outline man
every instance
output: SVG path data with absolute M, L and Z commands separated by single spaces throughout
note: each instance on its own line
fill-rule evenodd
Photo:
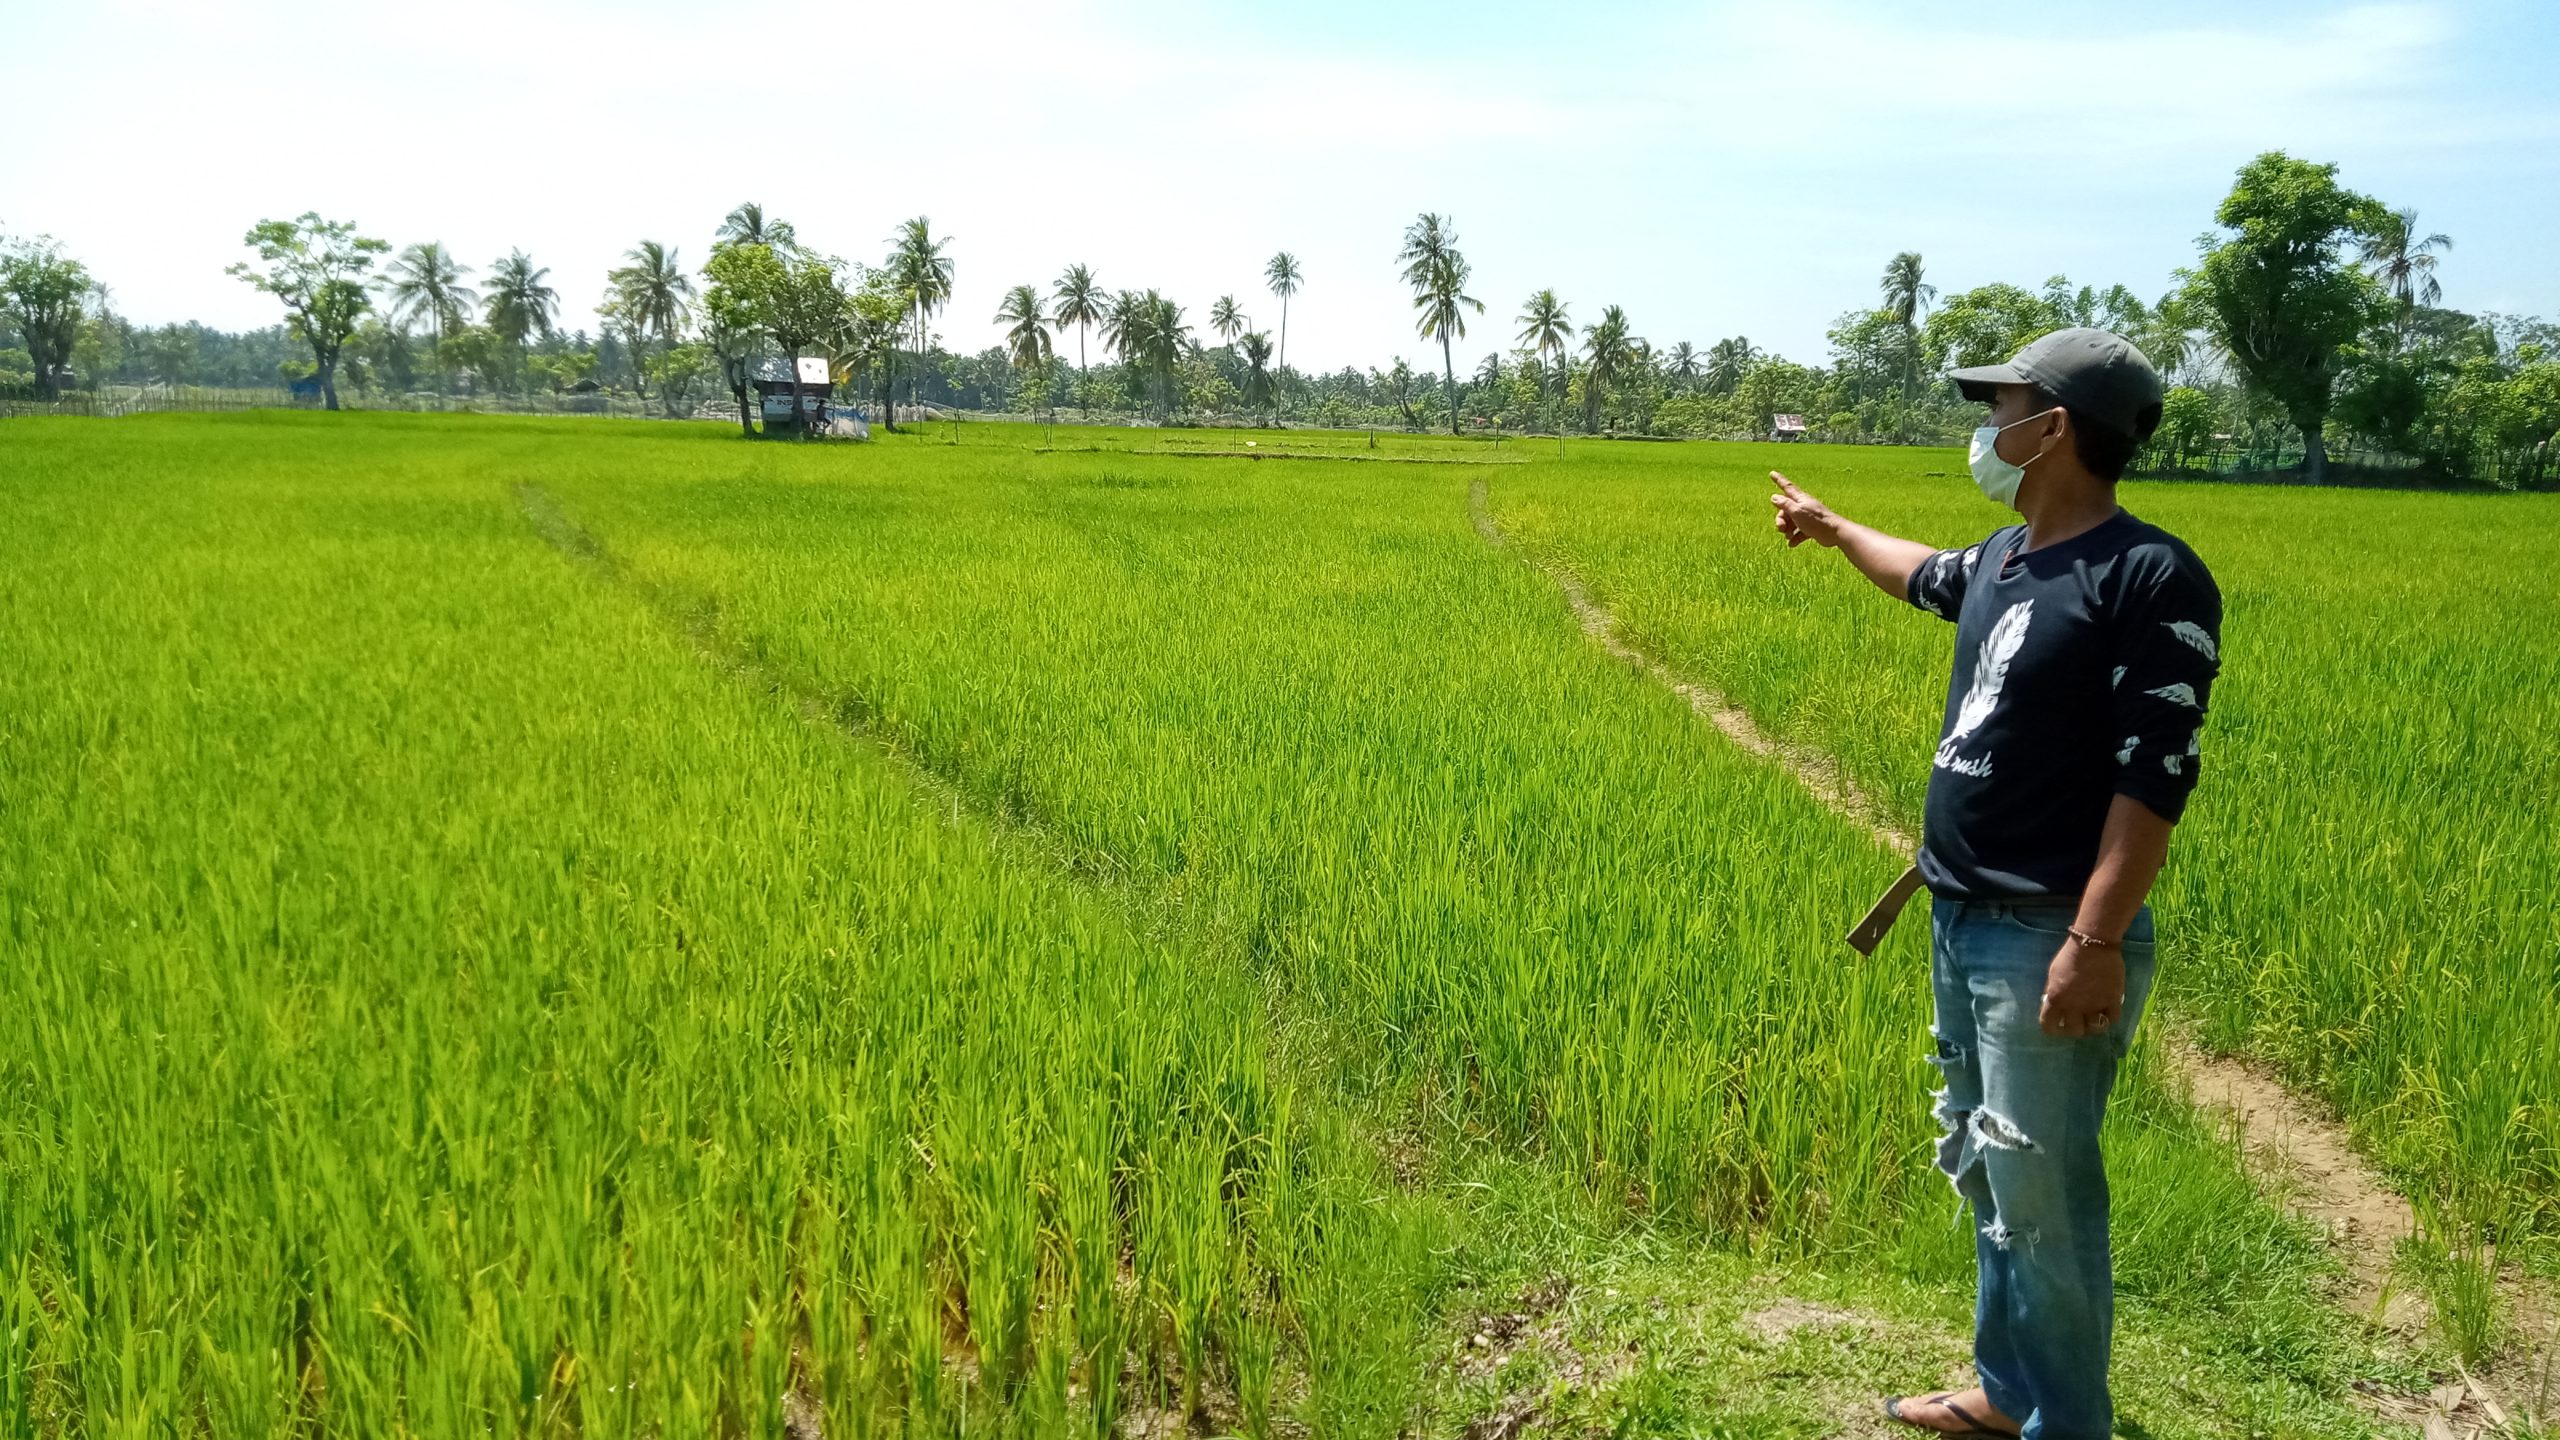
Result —
M 2154 934 L 2146 900 L 2198 771 L 2198 738 L 2218 660 L 2221 599 L 2207 568 L 2184 543 L 2119 507 L 2115 482 L 2161 416 L 2162 384 L 2147 358 L 2120 336 L 2083 327 L 2043 336 L 2006 363 L 1954 372 L 1963 395 L 1993 408 L 1971 443 L 1970 468 L 1983 493 L 2025 517 L 1973 546 L 1941 551 L 1845 520 L 1778 474 L 1775 526 L 1788 543 L 1835 547 L 1884 591 L 1957 625 L 1957 652 L 1927 796 L 1917 872 L 1931 892 L 1936 1059 L 1944 1074 L 1938 1160 L 1977 1218 L 1977 1389 L 1889 1400 L 1886 1413 L 1924 1431 L 2098 1440 L 2112 1433 L 2107 1374 L 2113 1320 L 2107 1186 L 2098 1137 L 2109 1089 L 2152 984 Z

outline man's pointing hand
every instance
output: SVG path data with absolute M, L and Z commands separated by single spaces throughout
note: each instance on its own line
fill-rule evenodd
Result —
M 1840 543 L 1837 519 L 1819 499 L 1803 491 L 1781 473 L 1772 470 L 1770 476 L 1780 490 L 1769 497 L 1775 511 L 1775 528 L 1791 548 L 1810 540 L 1826 547 L 1836 548 Z

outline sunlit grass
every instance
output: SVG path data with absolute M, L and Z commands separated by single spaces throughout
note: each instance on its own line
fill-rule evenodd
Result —
M 1418 1352 L 1497 1190 L 1555 1185 L 1658 1242 L 1960 1287 L 1966 1244 L 1943 1181 L 1929 1171 L 1919 927 L 1859 963 L 1837 935 L 1897 859 L 1579 635 L 1551 584 L 1468 529 L 1466 483 L 1489 473 L 1498 503 L 1549 463 L 1480 442 L 1384 435 L 1347 457 L 1274 464 L 1150 451 L 1215 435 L 1090 431 L 1044 455 L 1039 427 L 977 427 L 859 447 L 738 444 L 723 428 L 351 415 L 24 425 L 1 434 L 0 639 L 0 902 L 12 963 L 0 985 L 0 1333 L 0 1427 L 27 1433 L 778 1433 L 790 1406 L 823 1402 L 828 1433 L 1082 1430 L 1199 1405 L 1222 1427 L 1386 1435 L 1437 1414 Z M 2133 1350 L 2156 1321 L 2277 1397 L 2334 1389 L 2346 1355 L 2311 1299 L 2324 1262 L 2136 1064 L 2117 1128 Z M 1575 446 L 1555 481 L 1576 484 L 1614 446 Z
M 2329 1099 L 2400 1182 L 2424 1199 L 2459 1251 L 2552 1228 L 2560 1178 L 2560 910 L 2550 886 L 2560 867 L 2560 601 L 2548 578 L 2560 545 L 2560 497 L 2420 494 L 2130 482 L 2125 506 L 2189 539 L 2214 569 L 2226 597 L 2226 661 L 2205 740 L 2203 782 L 2160 890 L 2165 993 L 2210 1043 L 2262 1055 Z M 2004 522 L 1973 490 L 1955 452 L 1688 446 L 1677 454 L 1591 448 L 1566 465 L 1503 473 L 1492 494 L 1501 517 L 1543 553 L 1574 568 L 1645 643 L 1723 687 L 1779 732 L 1838 754 L 1854 778 L 1916 824 L 1952 634 L 1932 618 L 1886 603 L 1837 557 L 1784 551 L 1768 532 L 1765 472 L 1775 464 L 1848 515 L 1938 544 L 1970 542 Z

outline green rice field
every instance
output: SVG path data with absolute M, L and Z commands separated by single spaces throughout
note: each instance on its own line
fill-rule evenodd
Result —
M 740 443 L 732 427 L 453 416 L 248 413 L 0 423 L 0 1332 L 0 1435 L 1714 1435 L 1864 1434 L 1866 1397 L 1936 1381 L 1965 1355 L 1972 1239 L 1929 1153 L 1925 926 L 1907 923 L 1868 961 L 1838 938 L 1902 859 L 1582 634 L 1540 562 L 1578 574 L 1638 640 L 1916 821 L 1951 632 L 1766 530 L 1772 463 L 1853 517 L 1947 544 L 2000 524 L 1948 451 L 961 425 L 851 447 Z M 2156 1047 L 2172 1025 L 2268 1062 L 2335 1109 L 2431 1221 L 2410 1283 L 2551 1264 L 2560 1223 L 2560 596 L 2560 499 L 2131 483 L 2127 506 L 2188 536 L 2223 581 L 2228 647 L 2198 794 L 2159 894 L 2164 996 L 2111 1116 L 2122 1310 L 2118 1405 L 2146 1436 L 2397 1434 L 2362 1394 L 2416 1392 L 2482 1338 L 2382 1336 L 2336 1307 L 2337 1264 L 2170 1083 Z M 1488 547 L 1467 512 L 1477 482 L 1515 546 Z

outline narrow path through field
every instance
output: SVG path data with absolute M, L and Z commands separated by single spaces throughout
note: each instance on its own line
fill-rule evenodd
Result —
M 2390 1188 L 2356 1150 L 2344 1128 L 2250 1061 L 2208 1054 L 2185 1033 L 2172 1033 L 2159 1053 L 2192 1101 L 2230 1124 L 2255 1175 L 2290 1209 L 2319 1227 L 2349 1276 L 2343 1305 L 2361 1318 L 2409 1336 L 2423 1328 L 2429 1316 L 2422 1296 L 2393 1282 L 2393 1257 L 2398 1243 L 2418 1230 L 2410 1201 Z M 1665 685 L 1741 748 L 1785 767 L 1807 790 L 1900 856 L 1913 853 L 1914 838 L 1894 824 L 1882 806 L 1853 786 L 1831 757 L 1770 735 L 1736 704 L 1627 639 L 1614 616 L 1570 570 L 1511 545 L 1491 511 L 1487 481 L 1479 476 L 1469 485 L 1469 519 L 1488 546 L 1509 550 L 1556 582 L 1579 626 L 1599 647 Z M 2434 1434 L 2436 1425 L 2505 1425 L 2504 1411 L 2484 1384 L 2465 1374 L 2462 1385 L 2441 1389 L 2420 1405 L 2379 1407 Z

